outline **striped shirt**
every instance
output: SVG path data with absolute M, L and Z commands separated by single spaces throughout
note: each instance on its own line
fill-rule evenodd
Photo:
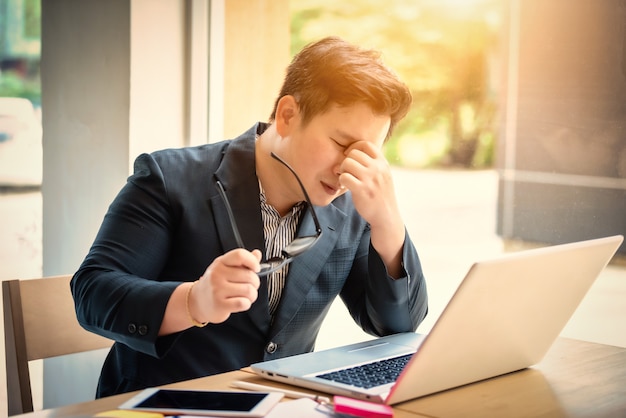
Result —
M 267 203 L 264 191 L 260 184 L 260 190 L 261 211 L 264 228 L 264 235 L 266 251 L 265 255 L 265 259 L 269 259 L 273 257 L 282 257 L 282 251 L 295 237 L 301 213 L 306 206 L 305 202 L 300 202 L 295 205 L 287 215 L 281 217 L 279 213 L 274 207 Z M 267 276 L 268 284 L 269 309 L 272 316 L 273 316 L 279 303 L 289 267 L 287 263 L 283 268 L 276 271 Z

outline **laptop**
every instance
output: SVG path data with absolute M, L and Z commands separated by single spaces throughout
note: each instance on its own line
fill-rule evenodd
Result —
M 613 256 L 623 241 L 622 235 L 509 253 L 495 259 L 474 263 L 428 334 L 402 333 L 341 347 L 252 364 L 251 369 L 264 378 L 321 391 L 390 405 L 523 369 L 538 363 L 544 356 L 564 327 L 595 280 Z M 396 363 L 397 372 L 384 363 Z M 373 376 L 377 382 L 367 382 L 367 375 Z

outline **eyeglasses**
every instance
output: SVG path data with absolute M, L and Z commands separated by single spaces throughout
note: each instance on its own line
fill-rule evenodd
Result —
M 316 235 L 297 237 L 281 251 L 282 256 L 273 257 L 261 264 L 258 274 L 261 277 L 266 276 L 282 268 L 286 265 L 293 261 L 295 257 L 307 251 L 312 248 L 322 235 L 321 227 L 312 204 L 305 188 L 295 171 L 282 159 L 272 152 L 271 156 L 285 166 L 295 177 L 303 193 L 305 199 L 310 209 L 316 229 Z M 223 186 L 219 180 L 216 180 L 218 191 L 226 207 L 229 219 L 237 244 L 241 248 L 245 248 L 230 205 Z

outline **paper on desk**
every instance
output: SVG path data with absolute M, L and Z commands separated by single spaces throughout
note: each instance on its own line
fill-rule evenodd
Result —
M 292 418 L 296 417 L 301 418 L 313 418 L 346 417 L 346 415 L 333 412 L 332 406 L 325 406 L 307 398 L 304 398 L 295 400 L 283 402 L 279 402 L 264 418 Z M 195 416 L 181 415 L 176 418 L 212 418 L 205 416 Z
M 332 407 L 322 405 L 310 399 L 304 398 L 300 399 L 278 403 L 265 418 L 292 418 L 296 417 L 301 418 L 324 418 L 342 416 L 338 414 L 333 413 Z

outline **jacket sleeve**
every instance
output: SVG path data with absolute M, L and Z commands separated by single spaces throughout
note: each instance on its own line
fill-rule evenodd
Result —
M 181 283 L 174 281 L 158 281 L 170 248 L 174 219 L 167 200 L 166 186 L 160 168 L 152 156 L 144 154 L 136 160 L 134 173 L 110 206 L 88 255 L 72 279 L 71 288 L 74 297 L 78 321 L 86 329 L 124 344 L 138 351 L 157 356 L 157 336 L 167 303 L 175 287 Z
M 363 235 L 351 272 L 341 293 L 341 297 L 353 318 L 366 333 L 379 336 L 402 332 L 414 332 L 426 316 L 428 309 L 426 284 L 417 252 L 406 231 L 402 257 L 405 276 L 395 279 L 389 276 L 383 261 L 370 243 L 369 231 Z

